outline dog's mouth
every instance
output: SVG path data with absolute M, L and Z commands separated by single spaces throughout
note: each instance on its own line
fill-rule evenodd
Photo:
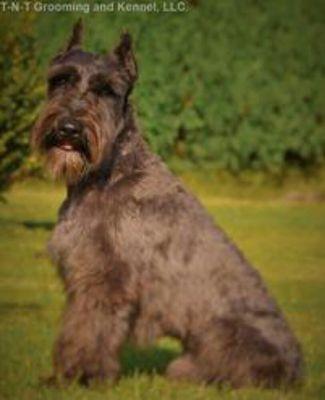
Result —
M 76 144 L 71 142 L 68 140 L 63 140 L 63 141 L 57 144 L 56 147 L 57 147 L 61 150 L 69 152 L 74 151 L 79 151 L 81 150 L 79 144 L 77 147 Z
M 84 155 L 88 158 L 90 157 L 88 142 L 86 135 L 78 133 L 78 134 L 67 135 L 64 131 L 56 130 L 51 130 L 45 135 L 44 140 L 44 149 L 47 151 L 56 148 L 62 151 L 67 152 L 77 152 Z

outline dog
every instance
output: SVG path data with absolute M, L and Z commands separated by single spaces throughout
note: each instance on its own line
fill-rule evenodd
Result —
M 45 163 L 55 178 L 64 179 L 67 184 L 67 197 L 60 209 L 57 223 L 49 243 L 49 253 L 57 267 L 65 288 L 66 302 L 60 333 L 54 347 L 54 379 L 77 380 L 88 385 L 93 380 L 117 380 L 120 374 L 119 353 L 124 342 L 129 338 L 141 345 L 151 343 L 159 337 L 166 335 L 180 339 L 184 352 L 166 368 L 168 378 L 203 383 L 227 384 L 235 388 L 244 386 L 275 387 L 291 385 L 300 381 L 303 374 L 303 359 L 300 347 L 275 301 L 270 295 L 260 276 L 236 246 L 214 222 L 199 202 L 168 169 L 159 157 L 151 152 L 137 125 L 130 98 L 138 73 L 130 34 L 124 32 L 117 46 L 107 55 L 98 55 L 81 50 L 83 24 L 78 20 L 66 46 L 51 61 L 48 76 L 48 100 L 32 131 L 31 140 L 33 148 L 43 156 Z

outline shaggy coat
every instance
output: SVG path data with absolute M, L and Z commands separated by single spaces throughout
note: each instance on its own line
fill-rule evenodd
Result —
M 51 72 L 48 104 L 35 127 L 32 138 L 33 145 L 50 159 L 50 166 L 56 176 L 65 176 L 68 184 L 68 194 L 59 212 L 59 219 L 49 244 L 49 251 L 62 279 L 66 294 L 66 301 L 61 331 L 54 348 L 54 374 L 68 380 L 77 378 L 86 383 L 92 379 L 117 379 L 119 375 L 119 353 L 122 345 L 129 338 L 142 345 L 155 341 L 158 337 L 167 335 L 179 339 L 183 346 L 183 354 L 168 365 L 167 377 L 202 382 L 226 383 L 236 387 L 251 385 L 272 387 L 296 382 L 302 375 L 302 358 L 299 346 L 283 315 L 267 290 L 259 274 L 250 264 L 236 246 L 216 224 L 200 203 L 147 147 L 135 122 L 128 97 L 136 77 L 136 68 L 129 35 L 125 34 L 119 45 L 108 57 L 92 55 L 79 49 L 81 30 L 80 23 L 75 29 L 67 48 L 52 61 L 51 71 L 64 68 L 71 71 L 64 84 Z M 103 92 L 94 83 L 102 71 L 110 78 L 111 93 Z M 59 127 L 63 117 L 74 121 L 75 143 L 64 135 L 69 129 Z M 75 128 L 76 120 L 83 128 Z

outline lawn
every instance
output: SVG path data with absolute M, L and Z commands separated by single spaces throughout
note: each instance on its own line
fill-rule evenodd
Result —
M 107 385 L 87 389 L 74 385 L 67 388 L 49 388 L 39 384 L 39 377 L 48 375 L 51 370 L 51 348 L 58 326 L 58 322 L 63 300 L 62 290 L 54 269 L 48 261 L 45 250 L 45 244 L 56 218 L 56 211 L 64 195 L 63 189 L 50 183 L 28 181 L 17 185 L 7 194 L 5 203 L 0 203 L 0 393 L 0 399 L 24 400 L 49 399 L 61 400 L 82 399 L 150 400 L 167 399 L 201 400 L 219 399 L 325 399 L 325 203 L 309 202 L 293 202 L 278 194 L 239 196 L 236 187 L 236 196 L 220 195 L 192 183 L 192 186 L 206 206 L 219 223 L 235 240 L 264 277 L 271 291 L 276 297 L 302 344 L 306 360 L 306 381 L 302 388 L 286 392 L 249 389 L 234 391 L 167 381 L 161 374 L 167 363 L 180 352 L 179 344 L 167 338 L 162 340 L 153 348 L 137 350 L 127 346 L 123 352 L 123 378 L 114 388 Z

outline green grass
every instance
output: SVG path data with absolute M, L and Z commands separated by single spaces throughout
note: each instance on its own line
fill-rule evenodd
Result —
M 286 393 L 279 391 L 264 391 L 249 389 L 234 391 L 167 381 L 161 374 L 167 363 L 180 352 L 179 345 L 169 339 L 161 340 L 154 348 L 137 350 L 128 346 L 123 353 L 123 378 L 114 388 L 107 385 L 87 389 L 74 385 L 68 388 L 48 388 L 39 384 L 39 377 L 48 375 L 51 370 L 51 350 L 63 301 L 61 286 L 44 250 L 45 244 L 56 217 L 56 211 L 64 195 L 63 189 L 52 184 L 41 182 L 26 182 L 15 186 L 7 195 L 7 202 L 0 205 L 0 399 L 24 400 L 47 399 L 118 399 L 129 400 L 182 399 L 186 400 L 233 399 L 325 399 L 325 322 L 324 318 L 325 302 L 325 203 L 293 203 L 286 200 L 277 192 L 274 201 L 270 193 L 232 198 L 229 190 L 223 198 L 214 191 L 187 179 L 217 220 L 235 240 L 260 271 L 285 312 L 292 326 L 303 345 L 306 361 L 306 381 L 303 387 Z

